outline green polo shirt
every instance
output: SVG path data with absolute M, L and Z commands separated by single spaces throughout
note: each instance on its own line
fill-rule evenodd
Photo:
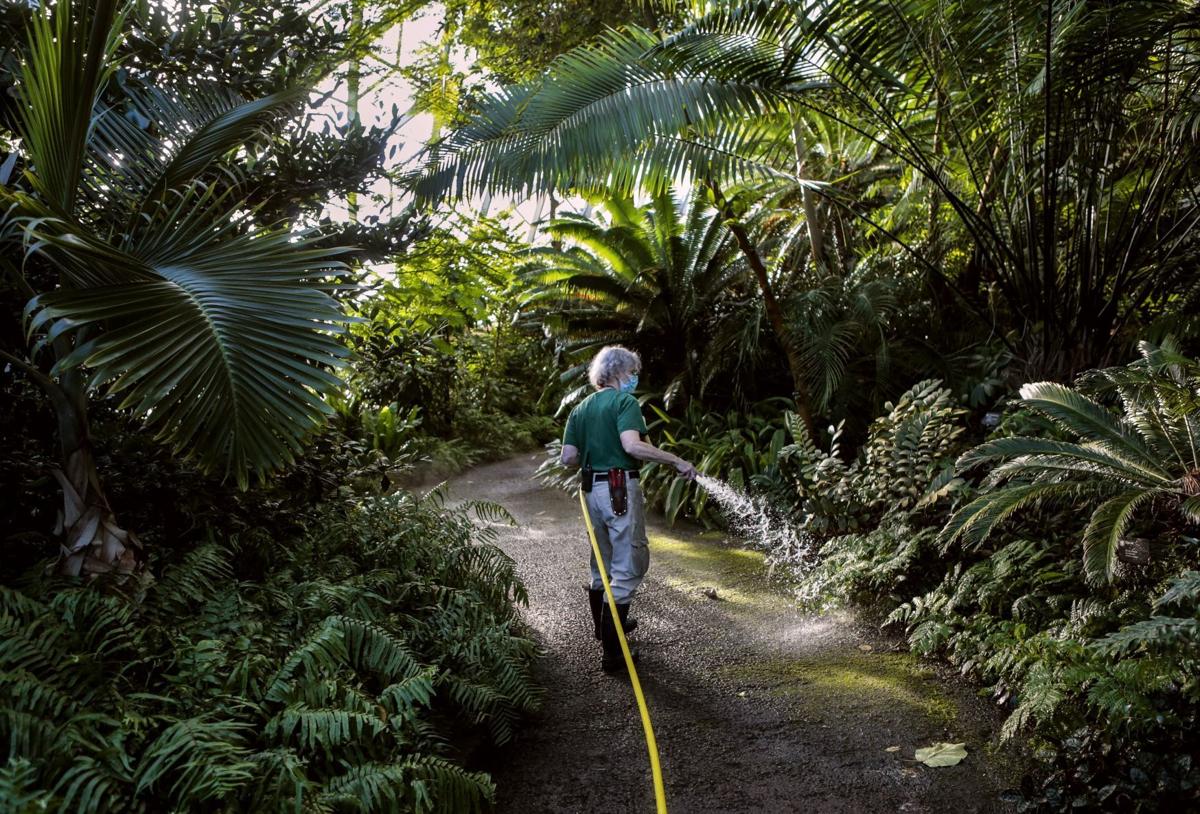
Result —
M 580 449 L 580 463 L 590 465 L 595 471 L 616 468 L 633 469 L 639 467 L 639 462 L 627 454 L 621 445 L 620 434 L 628 430 L 635 430 L 642 434 L 648 432 L 637 398 L 627 393 L 621 393 L 610 387 L 591 394 L 574 408 L 568 417 L 563 443 Z

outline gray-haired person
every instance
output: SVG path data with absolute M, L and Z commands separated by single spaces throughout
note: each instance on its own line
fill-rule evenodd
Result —
M 650 461 L 672 466 L 685 478 L 695 479 L 697 469 L 690 463 L 649 443 L 644 437 L 647 430 L 637 399 L 632 395 L 637 386 L 641 363 L 637 354 L 621 346 L 608 346 L 599 351 L 589 366 L 589 379 L 596 391 L 574 408 L 567 421 L 562 449 L 563 464 L 583 466 L 582 483 L 591 520 L 609 578 L 623 629 L 627 632 L 635 628 L 637 622 L 628 618 L 630 603 L 649 566 L 644 500 L 638 484 L 639 461 Z M 608 672 L 622 669 L 623 657 L 593 552 L 589 596 L 595 635 L 603 644 L 602 668 Z

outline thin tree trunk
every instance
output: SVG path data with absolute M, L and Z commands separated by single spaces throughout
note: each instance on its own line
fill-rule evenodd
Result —
M 136 549 L 141 548 L 136 536 L 120 527 L 100 485 L 88 427 L 86 388 L 79 371 L 67 371 L 57 383 L 31 363 L 1 350 L 0 355 L 14 363 L 45 391 L 56 414 L 63 468 L 51 471 L 62 491 L 63 503 L 55 530 L 60 539 L 59 571 L 70 576 L 111 572 L 131 573 L 138 565 Z
M 708 181 L 709 185 L 725 223 L 754 274 L 762 296 L 767 317 L 772 329 L 784 351 L 792 381 L 797 414 L 803 422 L 811 438 L 815 439 L 815 426 L 799 351 L 789 338 L 784 313 L 773 289 L 766 266 L 743 224 L 733 218 L 727 202 L 714 182 Z
M 352 132 L 360 125 L 360 102 L 361 58 L 357 50 L 357 42 L 364 24 L 364 0 L 353 0 L 351 4 L 350 38 L 355 42 L 356 50 L 347 74 L 347 113 L 349 128 Z M 350 220 L 357 220 L 358 208 L 357 192 L 351 191 L 347 196 L 347 208 Z
M 830 270 L 826 253 L 824 229 L 820 221 L 820 214 L 815 193 L 806 185 L 802 184 L 801 188 L 803 209 L 805 213 L 806 226 L 810 240 L 811 252 L 818 272 L 826 273 Z M 797 177 L 802 183 L 804 179 L 806 146 L 800 130 L 799 119 L 793 121 L 794 146 Z

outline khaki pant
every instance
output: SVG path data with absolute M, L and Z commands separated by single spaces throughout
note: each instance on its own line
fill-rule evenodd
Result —
M 591 492 L 585 495 L 589 513 L 616 602 L 623 605 L 630 601 L 648 570 L 649 564 L 648 540 L 646 535 L 644 498 L 637 479 L 627 479 L 628 511 L 624 516 L 618 516 L 612 511 L 608 483 L 603 481 L 594 484 Z M 601 589 L 603 585 L 593 551 L 590 562 L 593 589 Z

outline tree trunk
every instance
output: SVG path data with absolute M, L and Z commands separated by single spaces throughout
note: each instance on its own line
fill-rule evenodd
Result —
M 88 428 L 86 386 L 79 371 L 68 371 L 56 382 L 31 363 L 14 355 L 0 351 L 1 355 L 25 371 L 46 393 L 56 413 L 63 468 L 51 471 L 63 491 L 63 504 L 53 533 L 60 538 L 59 572 L 72 576 L 113 572 L 132 573 L 138 565 L 137 551 L 141 547 L 135 535 L 120 527 L 100 485 Z
M 826 249 L 824 229 L 820 221 L 820 214 L 815 193 L 808 186 L 803 184 L 804 179 L 806 146 L 800 128 L 799 119 L 793 121 L 793 135 L 797 178 L 801 183 L 802 203 L 805 215 L 806 226 L 810 241 L 811 253 L 818 273 L 830 273 Z
M 101 487 L 92 448 L 88 423 L 85 385 L 79 371 L 69 371 L 60 378 L 61 398 L 54 398 L 64 467 L 52 472 L 62 489 L 63 503 L 56 531 L 62 538 L 60 571 L 71 576 L 112 572 L 131 573 L 139 562 L 134 549 L 140 548 L 136 536 L 120 527 Z
M 793 397 L 796 404 L 796 412 L 803 422 L 811 438 L 815 440 L 815 427 L 800 354 L 788 335 L 784 313 L 775 295 L 765 264 L 742 224 L 734 218 L 726 200 L 715 183 L 709 182 L 709 186 L 726 225 L 755 275 L 769 323 L 784 351 L 793 384 Z

